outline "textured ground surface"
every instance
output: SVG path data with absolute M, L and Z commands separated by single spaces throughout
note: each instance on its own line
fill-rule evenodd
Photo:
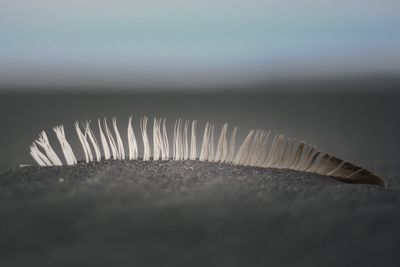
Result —
M 28 167 L 11 170 L 0 175 L 0 266 L 155 266 L 383 266 L 398 266 L 400 241 L 400 194 L 396 188 L 385 188 L 377 186 L 345 184 L 330 178 L 292 171 L 233 166 L 222 164 L 189 161 L 177 162 L 110 161 L 95 164 L 50 168 Z
M 101 93 L 94 91 L 83 93 L 60 91 L 56 93 L 29 91 L 23 93 L 7 92 L 0 95 L 0 266 L 70 266 L 77 264 L 84 266 L 264 266 L 400 266 L 400 199 L 400 119 L 400 81 L 384 80 L 336 83 L 332 81 L 314 84 L 302 84 L 265 86 L 273 91 L 253 91 L 248 88 L 234 92 L 212 91 L 193 93 L 125 93 L 110 91 Z M 219 127 L 225 122 L 240 126 L 238 136 L 243 138 L 249 129 L 268 129 L 311 142 L 323 150 L 376 173 L 387 180 L 389 187 L 344 184 L 328 178 L 296 172 L 233 167 L 219 164 L 183 163 L 119 163 L 48 169 L 32 168 L 15 169 L 17 165 L 33 163 L 27 148 L 42 129 L 50 132 L 54 125 L 63 124 L 78 158 L 84 157 L 72 125 L 77 120 L 93 120 L 105 116 L 117 116 L 119 124 L 126 125 L 128 116 L 133 114 L 135 131 L 139 129 L 138 116 L 167 116 L 171 137 L 173 120 L 178 117 L 199 120 L 199 135 L 206 121 L 212 121 Z M 52 144 L 58 144 L 53 134 L 48 134 Z

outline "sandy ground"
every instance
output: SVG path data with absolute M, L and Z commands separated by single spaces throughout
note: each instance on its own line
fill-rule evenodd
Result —
M 11 91 L 0 93 L 0 266 L 226 266 L 399 266 L 400 206 L 400 124 L 398 118 L 400 107 L 399 81 L 378 80 L 353 83 L 292 84 L 292 88 L 286 84 L 271 91 L 240 90 L 235 92 L 209 91 L 198 93 L 172 93 L 74 92 L 60 91 L 56 93 L 28 91 L 18 93 Z M 111 162 L 94 165 L 45 169 L 36 167 L 18 168 L 18 164 L 33 164 L 28 152 L 28 147 L 42 129 L 50 132 L 53 125 L 64 124 L 67 136 L 74 148 L 80 148 L 72 126 L 75 120 L 94 120 L 99 117 L 117 116 L 119 122 L 124 126 L 130 114 L 134 114 L 134 128 L 138 131 L 138 117 L 142 115 L 155 116 L 166 116 L 171 126 L 175 118 L 199 119 L 199 135 L 206 121 L 213 121 L 218 126 L 225 122 L 240 126 L 239 137 L 243 137 L 249 129 L 267 129 L 311 142 L 323 150 L 374 172 L 387 180 L 389 187 L 344 184 L 326 177 L 289 171 L 236 167 L 220 164 L 190 162 Z M 49 134 L 50 141 L 57 144 L 53 135 Z M 81 151 L 76 149 L 77 156 L 81 157 Z
M 396 189 L 377 186 L 346 184 L 327 177 L 294 171 L 233 166 L 224 164 L 190 161 L 179 162 L 169 161 L 110 161 L 94 164 L 52 168 L 29 167 L 10 170 L 0 176 L 0 266 L 383 266 L 398 266 L 399 260 L 398 250 L 400 245 L 400 192 Z

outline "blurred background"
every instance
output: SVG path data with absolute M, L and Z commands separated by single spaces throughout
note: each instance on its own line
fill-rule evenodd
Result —
M 27 148 L 42 129 L 50 132 L 53 125 L 64 124 L 72 142 L 78 144 L 72 127 L 75 120 L 92 120 L 104 116 L 117 116 L 123 128 L 129 115 L 167 116 L 171 125 L 176 117 L 200 120 L 200 128 L 208 119 L 218 126 L 226 121 L 241 127 L 240 136 L 244 136 L 249 129 L 265 128 L 313 143 L 323 150 L 363 166 L 391 179 L 399 174 L 400 129 L 398 121 L 400 93 L 400 2 L 393 0 L 298 0 L 257 0 L 149 1 L 99 0 L 0 0 L 0 166 L 4 168 L 32 163 Z
M 31 87 L 49 87 L 53 90 L 61 89 L 63 85 L 99 88 L 120 87 L 144 89 L 150 87 L 189 90 L 211 86 L 246 86 L 271 80 L 284 79 L 366 75 L 370 74 L 393 75 L 398 73 L 400 66 L 399 2 L 394 0 L 338 0 L 333 2 L 326 0 L 256 0 L 252 1 L 238 0 L 170 1 L 152 0 L 148 1 L 106 0 L 2 0 L 0 8 L 0 29 L 1 35 L 0 58 L 0 76 L 2 84 Z

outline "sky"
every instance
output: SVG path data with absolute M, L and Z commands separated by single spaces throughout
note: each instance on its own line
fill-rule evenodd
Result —
M 277 79 L 289 79 L 299 77 L 310 77 L 372 74 L 400 74 L 400 1 L 396 0 L 252 0 L 210 0 L 194 1 L 174 0 L 170 1 L 152 0 L 143 1 L 105 0 L 0 0 L 0 84 L 37 85 L 178 86 L 224 85 L 253 83 Z

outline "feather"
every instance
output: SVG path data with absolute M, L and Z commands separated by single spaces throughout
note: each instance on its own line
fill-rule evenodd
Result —
M 147 131 L 147 117 L 141 117 L 140 122 L 140 128 L 143 144 L 142 160 L 195 160 L 225 163 L 243 166 L 250 166 L 268 168 L 288 169 L 319 174 L 332 177 L 344 182 L 386 185 L 385 181 L 380 177 L 365 169 L 318 150 L 316 146 L 277 134 L 270 140 L 271 132 L 263 130 L 250 130 L 236 151 L 236 138 L 238 127 L 229 127 L 227 123 L 223 124 L 220 130 L 216 147 L 214 147 L 214 124 L 206 122 L 203 133 L 199 156 L 197 153 L 197 121 L 184 120 L 180 118 L 175 121 L 172 143 L 172 157 L 170 157 L 170 147 L 167 132 L 166 118 L 154 118 L 153 129 L 153 151 L 151 149 Z M 110 131 L 105 117 L 103 121 L 103 127 L 98 119 L 99 134 L 103 151 L 102 155 L 95 134 L 90 128 L 87 121 L 83 132 L 80 127 L 78 122 L 75 123 L 75 129 L 84 152 L 85 162 L 99 161 L 102 156 L 107 160 L 112 159 L 125 160 L 125 148 L 129 153 L 128 160 L 137 160 L 139 156 L 137 142 L 132 125 L 132 117 L 129 117 L 127 129 L 127 142 L 123 141 L 118 129 L 116 118 L 112 119 L 114 135 Z M 45 131 L 41 132 L 39 136 L 30 147 L 30 153 L 32 157 L 39 166 L 78 165 L 74 152 L 65 135 L 64 126 L 57 126 L 53 129 L 58 139 L 66 162 L 62 162 L 50 144 Z M 95 153 L 93 157 L 92 147 Z

